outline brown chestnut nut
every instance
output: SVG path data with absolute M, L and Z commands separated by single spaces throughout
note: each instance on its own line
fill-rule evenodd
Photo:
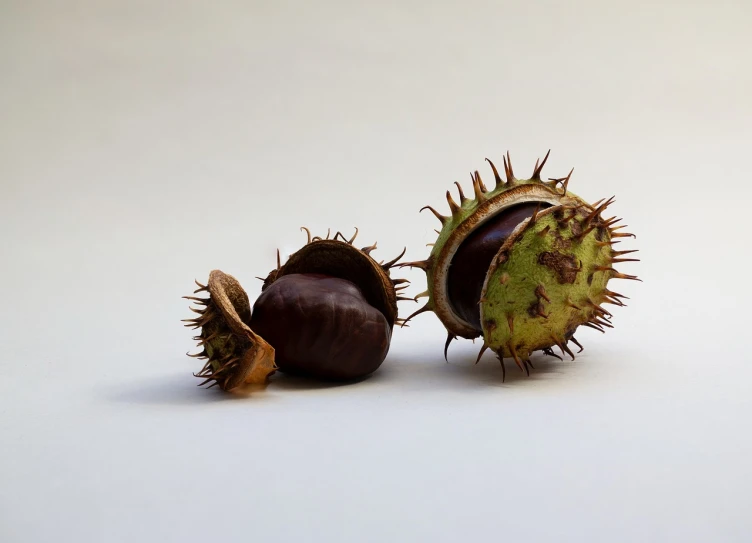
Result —
M 487 270 L 503 243 L 520 223 L 534 214 L 536 210 L 551 207 L 547 204 L 539 202 L 527 202 L 510 207 L 491 219 L 469 235 L 459 247 L 448 271 L 447 286 L 449 301 L 456 313 L 480 332 L 482 331 L 480 320 L 480 307 L 479 303 Z
M 375 371 L 386 357 L 391 339 L 391 330 L 385 315 L 368 303 L 360 289 L 351 281 L 321 274 L 292 274 L 281 277 L 263 291 L 254 304 L 250 327 L 275 347 L 275 361 L 280 371 L 330 380 L 349 380 L 361 378 Z
M 276 370 L 326 380 L 348 381 L 365 377 L 379 368 L 388 353 L 393 327 L 405 321 L 398 318 L 397 301 L 414 299 L 399 297 L 397 292 L 407 287 L 407 279 L 390 279 L 390 270 L 405 253 L 386 263 L 378 263 L 370 255 L 377 245 L 358 249 L 352 245 L 357 234 L 347 241 L 339 232 L 332 238 L 313 237 L 309 233 L 306 245 L 291 255 L 284 265 L 278 259 L 276 268 L 267 275 L 260 296 L 251 310 L 247 295 L 234 278 L 218 270 L 211 272 L 207 287 L 200 284 L 197 292 L 208 291 L 209 298 L 185 297 L 205 307 L 192 310 L 200 315 L 185 325 L 203 329 L 197 339 L 203 350 L 194 356 L 207 359 L 206 365 L 197 375 L 227 391 L 245 384 L 265 384 Z

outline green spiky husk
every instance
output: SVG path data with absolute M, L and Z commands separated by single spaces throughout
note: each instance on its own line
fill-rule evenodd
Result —
M 521 231 L 504 245 L 489 269 L 481 301 L 481 321 L 485 343 L 501 357 L 528 360 L 532 352 L 554 346 L 566 345 L 580 325 L 610 316 L 599 307 L 604 298 L 612 254 L 607 228 L 596 226 L 585 235 L 590 225 L 585 225 L 588 215 L 588 208 L 561 207 L 540 214 L 532 224 L 526 222 L 519 226 Z M 563 211 L 563 219 L 557 220 L 555 216 Z
M 613 270 L 613 263 L 634 259 L 618 259 L 619 255 L 630 251 L 613 251 L 611 237 L 625 237 L 633 234 L 616 233 L 614 218 L 604 220 L 600 213 L 614 201 L 600 201 L 592 205 L 568 191 L 569 176 L 541 181 L 540 171 L 548 156 L 536 166 L 530 179 L 515 179 L 508 153 L 503 162 L 507 181 L 502 180 L 491 161 L 496 184 L 492 190 L 487 190 L 477 171 L 472 175 L 474 198 L 466 198 L 459 183 L 460 204 L 456 203 L 448 190 L 446 196 L 452 215 L 444 216 L 426 205 L 443 224 L 428 259 L 405 264 L 423 269 L 427 275 L 428 290 L 420 295 L 428 298 L 428 302 L 406 320 L 425 311 L 434 311 L 448 331 L 445 353 L 451 341 L 459 337 L 472 339 L 482 335 L 484 341 L 479 358 L 488 347 L 494 350 L 502 362 L 505 357 L 513 358 L 518 365 L 526 370 L 531 353 L 538 350 L 553 356 L 552 346 L 575 358 L 567 344 L 571 341 L 581 347 L 572 334 L 581 325 L 601 330 L 611 326 L 609 312 L 601 306 L 606 303 L 622 306 L 621 295 L 607 290 L 607 282 L 612 278 L 638 279 Z M 457 250 L 472 232 L 504 210 L 520 203 L 538 201 L 551 206 L 523 222 L 505 242 L 488 270 L 480 302 L 482 333 L 461 319 L 452 309 L 446 286 L 448 269 Z

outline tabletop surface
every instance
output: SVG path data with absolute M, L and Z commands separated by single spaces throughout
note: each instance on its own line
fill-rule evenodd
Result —
M 751 541 L 749 507 L 752 484 L 749 327 L 749 144 L 752 140 L 751 9 L 744 2 L 708 4 L 566 2 L 390 2 L 358 7 L 345 2 L 80 2 L 5 2 L 0 19 L 0 273 L 4 311 L 0 311 L 0 540 L 6 543 L 156 541 L 552 541 Z M 299 227 L 358 235 L 364 246 L 378 242 L 375 258 L 389 260 L 407 247 L 406 260 L 425 259 L 439 223 L 422 206 L 448 211 L 444 193 L 458 180 L 469 195 L 471 170 L 493 180 L 486 156 L 498 164 L 508 149 L 516 170 L 526 175 L 550 148 L 543 177 L 563 177 L 574 167 L 569 189 L 591 202 L 616 195 L 612 209 L 637 237 L 622 243 L 642 260 L 620 268 L 645 282 L 614 281 L 614 288 L 629 296 L 628 307 L 613 309 L 614 330 L 577 332 L 584 349 L 573 362 L 536 355 L 528 378 L 507 361 L 507 380 L 490 352 L 475 364 L 480 342 L 454 341 L 444 361 L 445 330 L 434 314 L 423 314 L 395 332 L 387 360 L 372 377 L 356 384 L 333 386 L 277 374 L 266 390 L 245 397 L 197 387 L 191 334 L 179 321 L 190 316 L 185 296 L 215 268 L 236 276 L 254 300 L 280 249 L 283 260 L 306 241 Z M 422 271 L 402 269 L 412 297 L 426 288 Z M 401 301 L 402 316 L 420 306 Z

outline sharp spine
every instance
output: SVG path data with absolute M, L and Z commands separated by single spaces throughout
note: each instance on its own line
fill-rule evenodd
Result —
M 485 195 L 481 187 L 479 176 L 478 176 L 473 179 L 473 187 L 475 199 L 479 203 L 480 203 L 486 200 Z
M 454 200 L 451 195 L 450 191 L 447 190 L 446 193 L 447 202 L 448 202 L 453 219 L 457 218 L 461 212 L 461 208 Z
M 408 317 L 407 318 L 402 325 L 403 326 L 416 316 L 422 313 L 433 310 L 431 306 L 431 302 L 430 301 L 427 303 Z
M 507 185 L 512 185 L 516 180 L 513 170 L 512 165 L 511 158 L 508 150 L 505 157 L 504 155 L 503 159 L 507 183 Z
M 425 260 L 421 261 L 418 261 L 402 263 L 397 266 L 399 267 L 416 267 L 426 271 L 430 268 L 431 263 L 430 260 Z
M 460 205 L 464 204 L 467 200 L 467 199 L 464 194 L 463 190 L 459 182 L 455 181 L 454 183 L 457 187 L 460 199 Z
M 529 376 L 529 371 L 527 371 L 527 367 L 523 370 L 522 362 L 516 351 L 515 347 L 511 341 L 507 342 L 507 347 L 510 351 L 514 359 L 516 364 L 521 371 L 526 371 L 526 372 Z
M 541 282 L 536 288 L 535 293 L 536 297 L 540 300 L 541 298 L 549 302 L 551 301 L 546 292 L 545 287 Z
M 531 178 L 532 179 L 540 181 L 541 179 L 540 175 L 543 168 L 549 156 L 551 151 L 549 149 L 540 165 L 539 165 L 537 161 L 536 160 L 536 165 L 533 174 Z
M 604 294 L 605 294 L 611 297 L 618 298 L 629 299 L 628 297 L 619 293 L 605 289 L 604 290 Z
M 601 332 L 601 333 L 605 333 L 605 329 L 604 331 L 602 328 L 595 325 L 590 322 L 586 322 L 581 325 L 595 329 Z
M 564 180 L 562 187 L 563 187 L 563 194 L 565 197 L 567 193 L 568 185 L 569 181 L 574 170 L 574 166 L 570 171 L 569 173 Z
M 371 252 L 377 248 L 377 243 L 376 241 L 373 245 L 366 247 L 365 247 L 360 250 L 367 255 L 370 255 Z
M 482 346 L 476 359 L 475 365 L 476 364 L 478 364 L 481 358 L 489 346 L 484 342 Z
M 618 272 L 614 272 L 612 277 L 616 279 L 620 279 L 633 280 L 641 282 L 644 282 L 638 276 L 625 274 Z
M 595 208 L 587 218 L 583 222 L 583 226 L 589 226 L 594 218 L 604 211 L 608 207 L 615 201 L 615 196 L 613 196 L 607 200 L 607 201 Z
M 498 188 L 503 185 L 503 181 L 499 174 L 497 169 L 492 161 L 488 158 L 484 159 L 488 162 L 492 169 L 494 175 L 495 183 L 495 188 Z
M 506 370 L 502 354 L 500 354 L 500 350 L 498 353 L 497 351 L 497 357 L 500 362 L 502 370 L 502 383 L 505 382 Z
M 633 250 L 613 251 L 612 250 L 612 255 L 613 257 L 617 257 L 632 253 L 639 252 L 638 248 Z
M 388 270 L 395 265 L 398 260 L 403 257 L 406 252 L 406 246 L 401 253 L 395 258 L 386 263 L 385 263 L 381 265 L 382 269 L 387 270 Z
M 419 210 L 421 212 L 426 209 L 430 210 L 435 216 L 442 224 L 442 226 L 446 224 L 446 223 L 450 218 L 441 214 L 432 207 L 430 206 L 425 206 Z
M 448 364 L 448 349 L 451 342 L 457 337 L 449 332 L 448 331 L 447 339 L 445 344 L 444 351 L 445 360 Z

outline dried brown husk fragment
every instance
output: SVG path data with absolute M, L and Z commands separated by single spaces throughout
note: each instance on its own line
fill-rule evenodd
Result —
M 190 356 L 206 360 L 204 367 L 195 376 L 203 379 L 201 385 L 213 382 L 209 387 L 217 386 L 226 391 L 264 387 L 268 384 L 269 378 L 277 369 L 274 360 L 274 349 L 265 340 L 255 333 L 246 323 L 250 321 L 251 308 L 248 296 L 238 281 L 234 277 L 219 270 L 214 270 L 210 273 L 207 285 L 196 282 L 199 288 L 193 294 L 207 293 L 208 297 L 185 296 L 200 307 L 191 309 L 198 316 L 194 318 L 185 320 L 186 326 L 195 329 L 201 328 L 201 333 L 194 338 L 198 343 L 200 352 Z

